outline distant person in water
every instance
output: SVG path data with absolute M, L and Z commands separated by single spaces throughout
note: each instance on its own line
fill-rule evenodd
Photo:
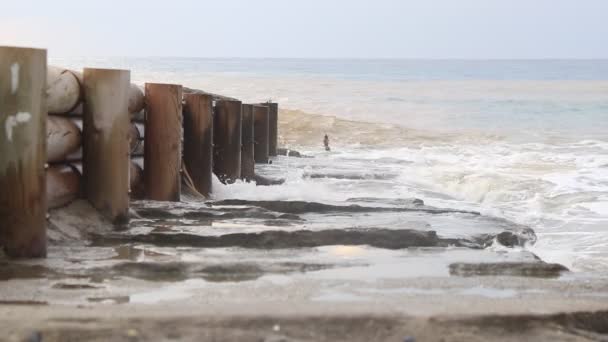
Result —
M 329 142 L 329 138 L 327 134 L 326 133 L 323 140 L 324 146 L 326 151 L 330 151 Z

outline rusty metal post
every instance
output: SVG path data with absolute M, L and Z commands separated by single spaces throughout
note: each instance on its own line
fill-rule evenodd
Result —
M 145 97 L 146 101 L 145 116 L 144 174 L 146 198 L 159 201 L 179 201 L 181 193 L 181 155 L 182 125 L 182 85 L 146 83 L 145 88 Z
M 213 99 L 211 95 L 191 93 L 184 95 L 185 103 L 183 111 L 184 119 L 184 164 L 192 180 L 197 191 L 208 198 L 212 190 L 213 154 Z
M 216 102 L 214 120 L 214 161 L 213 169 L 218 178 L 224 183 L 232 183 L 241 177 L 241 133 L 242 105 L 241 101 L 229 100 L 222 100 Z
M 46 119 L 47 115 L 46 100 L 47 50 L 24 48 L 0 47 L 0 241 L 7 255 L 13 257 L 45 257 L 47 240 L 46 235 L 46 213 L 47 209 L 45 175 L 44 167 L 46 160 Z
M 278 134 L 278 103 L 270 103 L 266 103 L 269 109 L 269 156 L 277 156 Z
M 269 147 L 268 143 L 269 137 L 268 130 L 269 132 L 269 107 L 257 105 L 253 107 L 254 123 L 254 139 L 255 143 L 254 152 L 255 163 L 260 163 L 267 164 L 269 160 Z
M 242 104 L 242 129 L 241 140 L 242 144 L 241 157 L 241 177 L 243 180 L 250 181 L 254 179 L 255 175 L 254 146 L 254 128 L 253 105 L 247 104 Z
M 130 81 L 130 70 L 84 68 L 83 74 L 85 94 L 83 125 L 83 180 L 85 196 L 94 207 L 115 224 L 123 224 L 128 222 L 129 196 L 129 129 L 130 125 L 128 109 L 128 104 Z

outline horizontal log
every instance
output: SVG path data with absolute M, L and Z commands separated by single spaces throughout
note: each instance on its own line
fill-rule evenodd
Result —
M 47 97 L 47 111 L 51 114 L 65 114 L 74 110 L 82 100 L 82 86 L 76 73 L 67 69 L 59 67 L 49 66 L 47 69 L 47 85 L 46 89 Z
M 145 106 L 145 96 L 141 87 L 135 84 L 130 84 L 129 95 L 128 110 L 132 119 L 143 120 L 143 110 Z M 49 110 L 49 114 L 58 114 L 70 116 L 83 116 L 83 104 L 79 101 L 72 109 L 66 112 L 54 113 Z M 72 73 L 79 74 L 72 71 Z
M 76 166 L 67 164 L 69 165 L 57 165 L 49 167 L 46 171 L 46 177 L 47 181 L 46 186 L 46 194 L 49 209 L 59 208 L 68 204 L 79 197 L 80 197 L 81 183 L 81 174 Z
M 139 199 L 143 198 L 145 194 L 144 189 L 144 185 L 143 162 L 143 158 L 136 159 L 132 159 L 130 167 L 130 191 L 131 197 Z
M 145 102 L 144 93 L 141 87 L 135 84 L 131 84 L 129 91 L 129 103 L 128 107 L 129 113 L 133 114 L 141 112 L 145 106 Z
M 141 124 L 145 123 L 145 110 L 141 110 L 140 112 L 135 113 L 131 113 L 131 118 L 132 122 L 134 122 L 141 123 Z
M 49 116 L 47 127 L 47 144 L 48 158 L 47 162 L 51 163 L 72 162 L 78 162 L 82 160 L 82 132 L 81 134 L 82 122 L 80 119 L 57 116 Z M 132 123 L 129 129 L 129 135 L 130 153 L 137 155 L 139 151 L 143 151 L 143 125 Z M 76 131 L 78 135 L 78 143 L 75 140 Z
M 82 162 L 73 162 L 75 163 L 57 164 L 49 167 L 46 171 L 47 184 L 46 185 L 46 194 L 49 209 L 54 209 L 62 207 L 81 197 L 82 175 Z M 136 198 L 140 198 L 143 194 L 143 169 L 136 160 L 132 160 L 130 166 L 130 187 L 132 195 Z
M 55 116 L 49 116 L 47 120 L 47 162 L 52 163 L 67 160 L 69 155 L 78 151 L 81 146 L 82 138 L 81 130 L 76 123 L 68 118 Z
M 133 123 L 132 123 L 129 129 L 129 137 L 130 153 L 131 153 L 135 152 L 140 145 L 141 144 L 143 144 L 143 137 L 141 132 L 137 124 Z

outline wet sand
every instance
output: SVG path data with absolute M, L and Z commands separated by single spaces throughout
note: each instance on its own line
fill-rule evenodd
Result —
M 608 335 L 608 280 L 570 272 L 561 265 L 544 262 L 521 246 L 535 238 L 530 228 L 471 212 L 461 212 L 428 207 L 421 200 L 400 200 L 396 207 L 376 207 L 367 199 L 358 199 L 355 205 L 281 201 L 241 201 L 164 203 L 135 201 L 129 230 L 114 231 L 82 201 L 52 213 L 50 257 L 46 260 L 0 261 L 0 340 L 13 341 L 125 340 L 151 340 L 362 341 L 557 340 L 600 340 Z M 379 229 L 322 227 L 321 222 L 331 222 L 334 215 L 349 215 L 360 221 L 357 215 L 400 215 L 402 219 L 412 215 L 426 223 L 410 223 Z M 474 227 L 467 236 L 451 236 L 450 229 L 429 230 L 451 224 Z M 498 238 L 506 233 L 510 238 Z

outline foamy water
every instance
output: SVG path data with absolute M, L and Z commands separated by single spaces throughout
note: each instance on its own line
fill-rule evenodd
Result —
M 174 82 L 255 102 L 273 99 L 281 105 L 280 140 L 284 144 L 316 158 L 298 161 L 283 159 L 275 165 L 266 166 L 264 172 L 284 176 L 287 182 L 280 187 L 261 188 L 246 184 L 216 187 L 216 198 L 236 197 L 254 199 L 296 199 L 337 202 L 359 197 L 402 198 L 417 197 L 432 205 L 476 210 L 532 226 L 540 239 L 529 248 L 547 261 L 561 263 L 577 271 L 608 272 L 608 61 L 452 61 L 357 61 L 142 59 L 64 59 L 56 61 L 66 67 L 107 66 L 131 68 L 135 82 Z M 363 179 L 308 178 L 312 172 L 364 175 Z M 323 133 L 329 134 L 333 150 L 328 153 L 321 149 Z

